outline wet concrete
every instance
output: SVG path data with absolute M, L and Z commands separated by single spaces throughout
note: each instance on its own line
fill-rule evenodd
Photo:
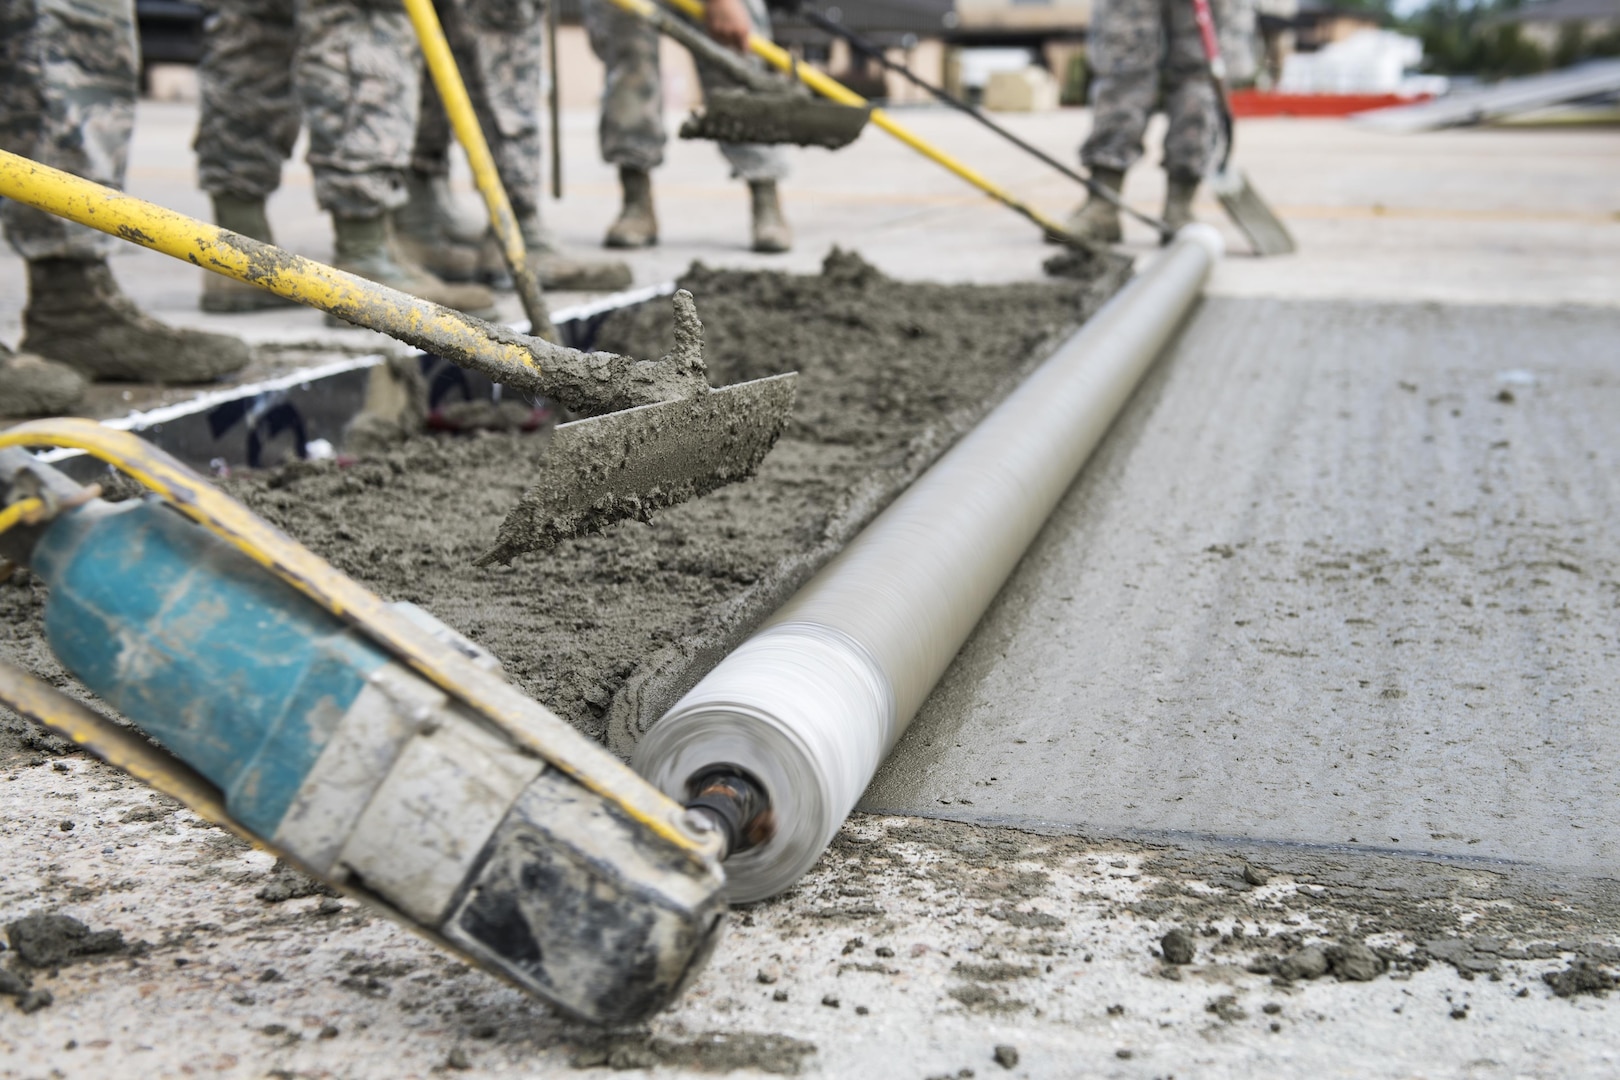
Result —
M 1056 823 L 1119 835 L 1201 836 L 1519 861 L 1608 876 L 1620 869 L 1620 815 L 1612 797 L 1620 760 L 1620 713 L 1612 702 L 1620 677 L 1620 486 L 1620 376 L 1613 364 L 1620 314 L 1612 310 L 1209 299 L 1131 404 L 867 793 L 863 806 L 986 822 Z

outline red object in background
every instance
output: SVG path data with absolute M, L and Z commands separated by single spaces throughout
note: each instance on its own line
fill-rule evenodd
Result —
M 1308 117 L 1342 117 L 1365 111 L 1429 100 L 1434 95 L 1360 94 L 1287 94 L 1245 89 L 1231 92 L 1229 102 L 1233 115 L 1238 118 L 1285 116 Z

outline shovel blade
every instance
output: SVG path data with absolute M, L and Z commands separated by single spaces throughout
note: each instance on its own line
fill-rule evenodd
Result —
M 1244 233 L 1256 255 L 1264 257 L 1294 253 L 1296 245 L 1289 231 L 1240 170 L 1228 168 L 1212 177 L 1211 186 L 1230 219 Z
M 695 112 L 684 122 L 679 134 L 685 139 L 703 139 L 735 143 L 802 145 L 836 150 L 856 140 L 870 118 L 870 107 L 847 106 L 795 92 L 778 93 L 728 88 L 707 93 L 704 108 Z
M 551 548 L 562 539 L 598 530 L 626 518 L 646 519 L 654 512 L 751 476 L 779 436 L 790 416 L 798 374 L 789 373 L 708 391 L 695 397 L 647 405 L 561 425 L 552 431 L 539 479 L 510 512 L 499 529 L 495 547 L 479 560 L 481 565 L 508 561 L 524 552 Z

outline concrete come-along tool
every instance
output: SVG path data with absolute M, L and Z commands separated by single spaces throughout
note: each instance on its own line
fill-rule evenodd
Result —
M 0 561 L 25 565 L 49 587 L 43 615 L 47 640 L 64 667 L 135 726 L 116 724 L 11 664 L 0 662 L 0 702 L 275 853 L 580 1019 L 608 1024 L 639 1021 L 669 1002 L 704 963 L 724 920 L 722 848 L 707 826 L 504 679 L 488 655 L 414 606 L 385 603 L 142 439 L 81 418 L 29 422 L 0 433 Z M 148 487 L 150 497 L 109 504 L 25 451 L 38 446 L 84 450 Z
M 650 0 L 609 0 L 613 5 L 643 21 L 685 46 L 697 59 L 724 72 L 737 86 L 708 91 L 703 105 L 684 122 L 679 134 L 684 138 L 743 143 L 775 144 L 780 143 L 838 149 L 857 139 L 870 118 L 871 108 L 863 103 L 836 102 L 814 97 L 798 80 L 785 80 L 759 69 L 718 43 L 690 22 L 669 13 Z
M 432 352 L 518 392 L 547 397 L 588 418 L 554 429 L 534 484 L 502 524 L 490 557 L 507 561 L 521 552 L 549 547 L 563 537 L 629 517 L 641 517 L 751 475 L 784 428 L 792 407 L 797 376 L 791 373 L 716 389 L 709 386 L 701 353 L 701 328 L 690 295 L 676 294 L 676 350 L 659 360 L 640 360 L 609 353 L 585 353 L 476 319 L 0 150 L 0 195 L 255 285 Z
M 1012 193 L 960 160 L 935 146 L 898 123 L 883 109 L 874 107 L 866 99 L 816 68 L 801 64 L 786 50 L 755 33 L 749 33 L 746 45 L 748 51 L 769 65 L 797 80 L 832 103 L 864 111 L 870 122 L 910 148 L 1037 225 L 1047 237 L 1074 247 L 1095 251 L 1097 246 L 1073 236 L 1060 222 L 1016 197 Z M 667 0 L 672 7 L 690 19 L 701 20 L 707 10 L 702 0 Z M 651 0 L 612 0 L 617 6 L 651 5 Z M 711 111 L 721 95 L 716 95 L 704 108 Z M 738 96 L 738 108 L 751 111 Z M 667 20 L 678 25 L 681 20 Z

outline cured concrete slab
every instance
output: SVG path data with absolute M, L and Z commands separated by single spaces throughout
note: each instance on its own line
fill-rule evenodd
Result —
M 1620 869 L 1620 707 L 1620 370 L 1615 365 L 1620 312 L 1600 310 L 1209 299 L 1144 385 L 868 791 L 863 806 L 982 822 L 1057 823 L 1117 835 L 1165 833 L 1515 860 L 1608 875 Z

